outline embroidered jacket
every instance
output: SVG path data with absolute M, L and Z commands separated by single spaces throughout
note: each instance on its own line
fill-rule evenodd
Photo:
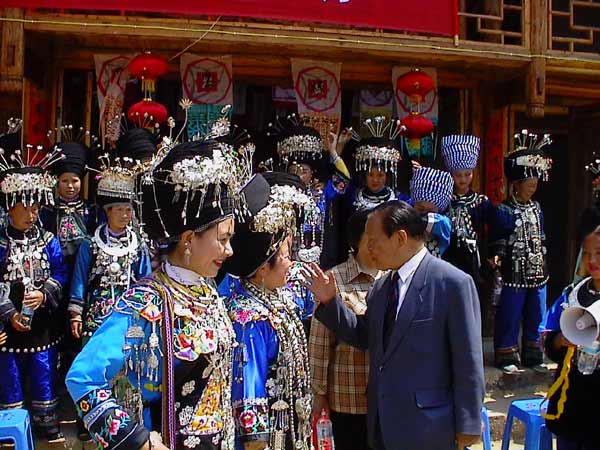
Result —
M 67 387 L 87 428 L 100 448 L 113 449 L 139 448 L 148 440 L 149 430 L 162 431 L 163 441 L 167 447 L 204 450 L 231 449 L 234 444 L 234 427 L 231 409 L 231 369 L 234 334 L 223 303 L 212 286 L 200 276 L 181 268 L 175 268 L 167 263 L 147 278 L 140 281 L 119 298 L 112 313 L 94 334 L 75 360 L 66 378 Z M 188 273 L 181 278 L 178 273 Z
M 85 238 L 79 250 L 73 272 L 70 290 L 69 312 L 82 316 L 84 334 L 91 335 L 101 324 L 111 311 L 116 299 L 136 281 L 152 273 L 151 260 L 147 246 L 132 229 L 128 229 L 125 235 L 120 238 L 112 237 L 105 224 L 98 227 L 93 237 Z
M 11 284 L 11 301 L 0 304 L 0 320 L 8 323 L 14 314 L 21 311 L 24 291 L 41 290 L 45 297 L 43 304 L 35 310 L 31 324 L 31 330 L 27 332 L 17 332 L 9 325 L 5 327 L 9 340 L 0 348 L 1 352 L 32 352 L 43 351 L 57 343 L 61 335 L 62 325 L 57 319 L 59 312 L 63 305 L 62 296 L 62 289 L 67 281 L 68 273 L 66 265 L 63 260 L 60 244 L 52 234 L 35 225 L 25 233 L 18 231 L 9 225 L 5 229 L 0 231 L 0 279 Z
M 546 263 L 546 252 L 543 213 L 538 202 L 530 201 L 525 204 L 519 202 L 514 199 L 509 199 L 499 205 L 496 209 L 492 223 L 490 241 L 492 255 L 499 255 L 502 260 L 501 271 L 505 286 L 520 288 L 530 288 L 543 286 L 547 282 L 548 278 Z
M 449 247 L 443 258 L 470 275 L 477 281 L 481 279 L 480 269 L 487 250 L 484 240 L 486 233 L 486 225 L 490 224 L 493 214 L 493 205 L 485 195 L 471 191 L 465 195 L 454 194 L 447 214 L 452 222 L 452 234 Z
M 63 258 L 71 269 L 74 265 L 78 250 L 80 245 L 86 236 L 90 236 L 94 232 L 96 225 L 96 215 L 94 209 L 79 199 L 68 201 L 58 197 L 54 206 L 42 208 L 40 212 L 40 220 L 44 228 L 54 234 L 60 242 L 63 254 Z
M 264 294 L 244 280 L 227 300 L 227 308 L 232 321 L 238 343 L 234 360 L 232 396 L 237 429 L 238 442 L 237 449 L 243 449 L 243 443 L 255 440 L 268 441 L 272 450 L 285 450 L 287 440 L 295 448 L 305 448 L 311 438 L 310 423 L 311 397 L 307 345 L 302 324 L 296 314 L 293 300 L 290 293 L 284 290 L 278 293 Z M 285 423 L 291 424 L 286 430 Z

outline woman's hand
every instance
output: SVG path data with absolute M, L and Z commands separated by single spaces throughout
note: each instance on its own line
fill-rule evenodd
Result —
M 6 332 L 0 332 L 0 345 L 4 345 L 6 342 L 8 337 Z
M 339 135 L 337 139 L 336 151 L 338 155 L 342 156 L 341 155 L 348 142 L 351 140 L 352 136 L 352 128 L 345 128 Z
M 45 295 L 42 291 L 36 290 L 24 295 L 23 305 L 29 307 L 34 310 L 40 307 L 43 303 L 45 299 Z
M 305 282 L 301 282 L 304 287 L 311 291 L 318 302 L 325 304 L 329 304 L 335 297 L 338 291 L 336 280 L 332 272 L 323 272 L 317 264 L 313 263 L 309 265 L 303 265 L 302 272 L 306 280 Z
M 141 450 L 169 450 L 169 448 L 165 446 L 162 442 L 162 438 L 159 433 L 155 431 L 150 432 L 149 440 L 142 446 Z
M 80 339 L 82 335 L 82 319 L 81 315 L 72 314 L 70 321 L 71 332 L 74 338 L 76 339 Z
M 501 267 L 501 260 L 500 256 L 496 255 L 494 257 L 488 260 L 492 268 L 493 269 L 497 269 L 495 268 Z
M 14 313 L 10 320 L 12 326 L 16 331 L 21 332 L 26 332 L 30 330 L 30 328 L 29 327 L 25 327 L 22 323 L 22 315 L 19 313 Z

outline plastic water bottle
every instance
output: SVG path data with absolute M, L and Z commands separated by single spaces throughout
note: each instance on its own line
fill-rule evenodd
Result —
M 503 286 L 503 281 L 501 272 L 497 267 L 494 271 L 494 276 L 491 295 L 491 304 L 496 307 L 500 302 Z
M 578 370 L 584 375 L 591 375 L 595 370 L 597 366 L 600 355 L 600 344 L 597 340 L 592 345 L 588 347 L 579 347 Z
M 31 328 L 31 324 L 34 313 L 34 309 L 30 307 L 23 305 L 22 309 L 21 310 L 21 317 L 20 324 L 27 328 Z
M 335 450 L 335 447 L 333 435 L 332 423 L 325 409 L 322 409 L 319 420 L 317 422 L 317 432 L 318 450 Z

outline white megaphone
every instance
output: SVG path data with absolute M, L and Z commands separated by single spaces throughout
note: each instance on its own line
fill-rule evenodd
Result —
M 560 322 L 560 327 L 563 334 L 567 340 L 576 345 L 587 346 L 591 346 L 598 338 L 600 334 L 600 301 L 596 301 L 590 306 L 586 308 L 579 305 L 573 305 L 566 308 L 561 315 Z

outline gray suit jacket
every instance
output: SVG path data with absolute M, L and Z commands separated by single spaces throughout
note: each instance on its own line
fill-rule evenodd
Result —
M 455 433 L 481 435 L 481 412 L 484 389 L 483 361 L 479 304 L 477 291 L 471 277 L 448 263 L 427 254 L 416 271 L 399 312 L 387 350 L 383 351 L 383 327 L 386 304 L 392 293 L 391 274 L 376 281 L 368 297 L 368 310 L 364 316 L 356 316 L 339 297 L 327 305 L 320 305 L 315 312 L 315 317 L 336 333 L 338 337 L 356 347 L 370 352 L 370 370 L 368 390 L 368 424 L 370 445 L 375 448 L 375 433 L 378 419 L 385 450 L 449 450 L 455 448 Z

